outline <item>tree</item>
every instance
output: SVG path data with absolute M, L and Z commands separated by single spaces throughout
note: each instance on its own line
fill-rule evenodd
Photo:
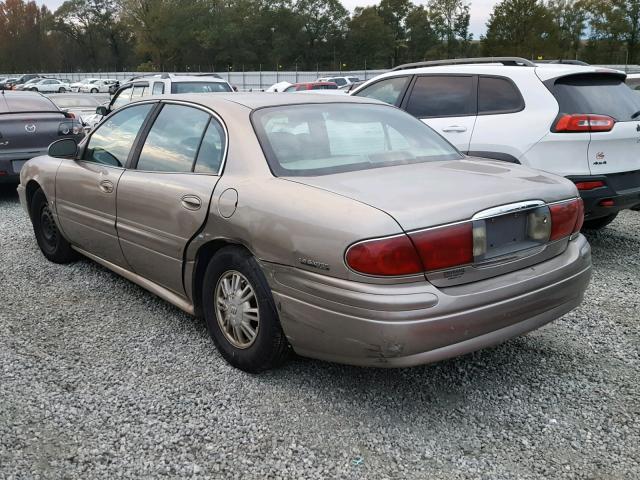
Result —
M 548 4 L 548 9 L 555 24 L 558 38 L 558 42 L 561 52 L 561 57 L 566 58 L 577 58 L 581 45 L 581 41 L 586 27 L 587 13 L 582 3 L 575 0 L 550 0 Z
M 303 57 L 310 63 L 316 62 L 326 56 L 328 49 L 333 58 L 334 69 L 337 60 L 336 55 L 342 43 L 346 30 L 348 19 L 348 13 L 339 0 L 297 0 L 294 7 L 294 12 L 300 16 L 307 48 L 303 51 Z
M 412 61 L 417 61 L 426 59 L 430 54 L 438 42 L 438 38 L 432 27 L 428 11 L 422 6 L 413 7 L 406 17 L 407 53 L 408 58 Z
M 347 44 L 347 50 L 349 54 L 350 61 L 354 64 L 365 64 L 370 68 L 374 68 L 387 67 L 394 54 L 394 33 L 379 14 L 377 7 L 356 7 L 354 14 L 348 25 Z M 373 31 L 376 35 L 371 35 Z
M 444 53 L 447 58 L 451 58 L 466 50 L 468 43 L 472 40 L 472 36 L 469 32 L 470 15 L 469 11 L 470 5 L 461 0 L 430 0 L 428 6 L 431 19 L 434 30 L 439 37 L 444 47 Z
M 398 64 L 405 56 L 403 50 L 406 49 L 406 19 L 413 6 L 409 0 L 381 0 L 379 7 L 377 9 L 379 15 L 383 20 L 385 24 L 391 31 L 393 38 L 392 44 L 393 46 L 393 56 L 391 66 Z M 369 32 L 370 36 L 375 32 Z
M 556 35 L 556 28 L 550 12 L 541 0 L 504 0 L 495 6 L 487 24 L 487 33 L 483 41 L 483 50 L 487 56 L 513 55 L 531 58 L 548 55 L 555 56 L 557 49 L 549 40 Z

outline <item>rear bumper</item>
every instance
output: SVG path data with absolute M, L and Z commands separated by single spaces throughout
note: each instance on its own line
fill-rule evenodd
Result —
M 20 150 L 4 152 L 0 152 L 0 183 L 18 183 L 20 170 L 24 162 L 34 157 L 47 154 L 48 148 L 37 150 L 30 150 L 28 151 Z
M 640 206 L 640 170 L 612 174 L 589 176 L 569 176 L 568 179 L 574 182 L 602 181 L 606 186 L 591 190 L 583 191 L 579 191 L 585 206 L 585 219 L 588 220 L 603 217 L 616 213 L 622 210 Z M 613 200 L 613 206 L 601 206 L 602 200 Z
M 561 255 L 531 267 L 475 283 L 445 288 L 436 288 L 427 282 L 386 285 L 367 284 L 332 278 L 298 269 L 263 263 L 274 296 L 283 328 L 295 351 L 304 356 L 356 365 L 386 367 L 405 367 L 437 361 L 493 345 L 535 329 L 561 316 L 580 304 L 591 275 L 590 248 L 584 236 L 578 236 Z

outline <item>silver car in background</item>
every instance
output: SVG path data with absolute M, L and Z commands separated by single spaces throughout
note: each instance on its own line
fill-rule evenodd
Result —
M 38 244 L 47 259 L 64 264 L 81 253 L 192 314 L 203 315 L 214 342 L 227 362 L 253 373 L 279 365 L 291 350 L 308 357 L 357 365 L 399 367 L 422 364 L 470 352 L 538 328 L 579 305 L 591 275 L 590 246 L 579 232 L 583 217 L 582 202 L 572 181 L 517 165 L 465 157 L 430 128 L 403 111 L 363 97 L 263 94 L 199 94 L 152 97 L 120 107 L 99 124 L 79 146 L 71 139 L 53 143 L 48 155 L 29 160 L 21 172 L 20 199 L 31 219 Z

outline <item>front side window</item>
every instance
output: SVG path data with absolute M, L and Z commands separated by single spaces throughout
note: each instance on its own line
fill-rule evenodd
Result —
M 131 93 L 132 91 L 132 87 L 128 86 L 119 91 L 114 98 L 111 105 L 113 110 L 114 110 L 130 102 Z
M 356 95 L 374 99 L 397 106 L 401 99 L 401 94 L 403 93 L 409 77 L 404 76 L 385 79 L 375 83 L 359 91 Z
M 152 103 L 130 107 L 116 113 L 94 131 L 89 140 L 83 158 L 84 160 L 111 166 L 123 167 L 127 159 L 137 135 L 149 112 L 153 107 Z
M 513 83 L 504 78 L 490 77 L 483 77 L 481 76 L 478 81 L 478 114 L 495 114 L 521 111 L 524 107 L 524 102 L 520 93 Z
M 252 122 L 272 171 L 277 176 L 313 176 L 423 162 L 461 159 L 461 155 L 456 149 L 422 122 L 399 110 L 381 105 L 336 103 L 332 104 L 312 104 L 266 108 L 257 110 L 252 114 Z
M 407 112 L 419 118 L 434 117 L 465 116 L 476 114 L 476 107 L 473 94 L 474 80 L 473 76 L 423 76 L 417 78 L 406 107 Z
M 171 85 L 171 94 L 194 93 L 215 93 L 230 92 L 231 90 L 230 86 L 225 82 L 173 82 Z
M 209 121 L 210 115 L 203 111 L 195 108 L 179 105 L 166 104 L 156 119 L 146 139 L 137 164 L 137 169 L 147 171 L 174 172 L 191 172 L 206 127 Z

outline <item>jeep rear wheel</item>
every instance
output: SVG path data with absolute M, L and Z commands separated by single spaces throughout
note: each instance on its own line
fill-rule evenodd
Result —
M 583 225 L 583 229 L 590 230 L 599 230 L 605 227 L 611 223 L 617 217 L 618 213 L 615 213 L 610 215 L 590 220 L 585 220 Z

